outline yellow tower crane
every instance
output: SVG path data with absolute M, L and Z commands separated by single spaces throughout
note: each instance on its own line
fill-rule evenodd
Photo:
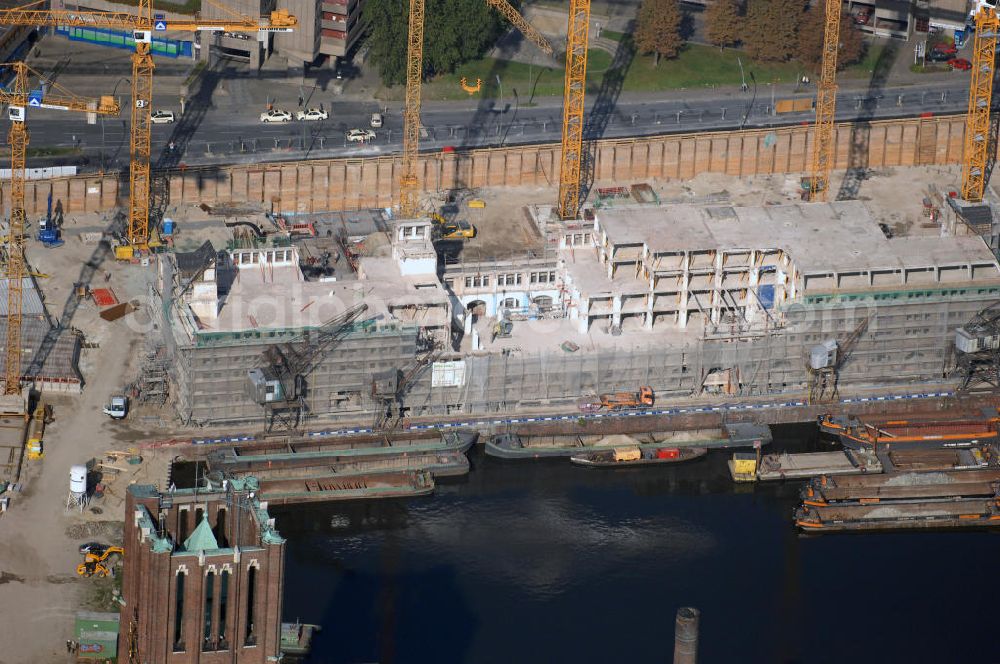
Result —
M 4 394 L 19 394 L 21 373 L 21 329 L 23 296 L 22 285 L 23 277 L 27 274 L 24 257 L 26 154 L 29 136 L 25 123 L 28 107 L 34 107 L 108 115 L 118 115 L 120 110 L 117 102 L 110 95 L 92 99 L 78 97 L 55 84 L 51 84 L 52 95 L 48 91 L 41 98 L 29 95 L 29 74 L 39 75 L 22 62 L 1 64 L 0 67 L 12 67 L 16 74 L 12 90 L 0 90 L 0 104 L 7 105 L 11 125 L 8 136 L 11 152 L 10 220 L 7 247 L 7 261 L 4 273 L 8 287 Z
M 403 138 L 402 170 L 399 193 L 399 215 L 404 218 L 414 217 L 418 211 L 418 200 L 419 182 L 417 171 L 420 135 L 420 116 L 423 63 L 425 0 L 410 0 L 408 20 L 407 73 L 403 120 L 404 127 Z M 545 53 L 551 55 L 553 50 L 548 41 L 524 19 L 516 9 L 505 0 L 484 0 L 492 7 L 496 9 Z
M 0 10 L 0 25 L 55 26 L 85 27 L 131 31 L 135 45 L 133 57 L 130 141 L 130 192 L 127 236 L 130 250 L 142 250 L 148 247 L 151 180 L 150 162 L 151 146 L 150 130 L 154 63 L 150 52 L 153 32 L 181 31 L 188 32 L 210 31 L 215 32 L 291 32 L 298 20 L 285 10 L 273 11 L 266 17 L 239 15 L 216 3 L 212 3 L 233 16 L 225 19 L 212 19 L 154 20 L 151 10 L 153 0 L 139 0 L 136 13 L 107 11 L 35 9 L 47 0 L 38 1 L 11 9 Z
M 975 12 L 976 33 L 974 38 L 968 110 L 965 129 L 961 194 L 966 201 L 975 202 L 982 201 L 985 189 L 989 156 L 991 106 L 997 44 L 1000 21 L 994 4 L 980 1 Z
M 579 213 L 582 163 L 588 37 L 590 13 L 590 0 L 571 0 L 569 16 L 564 85 L 564 99 L 558 203 L 558 212 L 561 219 L 574 219 Z
M 809 201 L 826 201 L 831 173 L 836 157 L 835 134 L 835 119 L 837 86 L 836 77 L 841 17 L 841 0 L 825 0 L 825 23 L 820 76 L 815 107 L 816 114 L 810 177 L 808 181 Z

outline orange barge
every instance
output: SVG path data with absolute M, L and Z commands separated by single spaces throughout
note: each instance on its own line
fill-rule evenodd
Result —
M 1000 417 L 990 417 L 944 420 L 903 420 L 867 421 L 856 418 L 839 417 L 828 414 L 820 417 L 818 421 L 821 432 L 837 437 L 845 447 L 852 449 L 873 449 L 880 450 L 903 449 L 963 448 L 979 447 L 997 442 Z

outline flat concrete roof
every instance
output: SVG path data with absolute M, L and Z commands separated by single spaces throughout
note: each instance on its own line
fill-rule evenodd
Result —
M 603 293 L 612 294 L 634 294 L 645 293 L 649 291 L 648 281 L 641 281 L 629 269 L 617 269 L 613 279 L 608 279 L 607 272 L 607 266 L 599 261 L 593 251 L 581 251 L 572 253 L 572 258 L 567 258 L 565 267 L 573 286 L 590 297 L 598 296 Z
M 635 206 L 596 211 L 597 221 L 614 245 L 646 243 L 652 253 L 723 250 L 728 251 L 782 249 L 789 255 L 801 273 L 808 274 L 953 266 L 971 263 L 997 263 L 983 240 L 977 236 L 948 237 L 906 236 L 888 239 L 864 204 L 858 200 L 759 207 L 668 205 L 659 207 Z

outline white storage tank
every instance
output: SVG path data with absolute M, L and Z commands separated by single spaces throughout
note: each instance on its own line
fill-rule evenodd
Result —
M 70 492 L 76 494 L 86 494 L 87 490 L 87 470 L 85 465 L 73 465 L 70 469 Z

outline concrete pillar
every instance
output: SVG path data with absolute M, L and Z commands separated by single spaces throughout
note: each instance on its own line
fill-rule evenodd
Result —
M 197 34 L 198 43 L 200 44 L 200 50 L 198 58 L 200 61 L 209 62 L 210 60 L 210 47 L 212 36 L 214 33 L 210 31 L 199 31 Z
M 621 295 L 614 295 L 612 299 L 612 326 L 620 327 L 622 318 L 621 312 L 623 303 L 623 299 Z
M 699 609 L 688 607 L 683 607 L 677 610 L 675 625 L 675 635 L 674 664 L 696 664 L 700 613 Z

